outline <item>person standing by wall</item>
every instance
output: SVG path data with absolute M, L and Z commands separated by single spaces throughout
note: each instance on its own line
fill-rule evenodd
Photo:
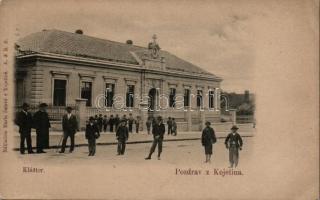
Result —
M 211 158 L 212 152 L 213 144 L 216 143 L 216 138 L 215 133 L 212 127 L 210 127 L 211 123 L 207 121 L 205 124 L 206 126 L 203 131 L 202 134 L 201 140 L 203 147 L 204 145 L 206 159 L 205 162 L 205 163 L 209 163 L 211 162 Z
M 99 130 L 98 126 L 94 123 L 94 118 L 92 117 L 89 118 L 89 123 L 86 125 L 85 136 L 88 141 L 89 155 L 87 156 L 94 156 L 96 151 L 96 138 L 97 140 L 100 136 Z
M 176 136 L 177 134 L 177 124 L 174 117 L 173 119 L 172 117 L 172 135 Z
M 237 167 L 239 159 L 239 150 L 242 150 L 243 142 L 241 137 L 239 133 L 237 133 L 238 127 L 234 125 L 231 129 L 232 132 L 228 134 L 227 138 L 225 140 L 225 144 L 227 149 L 229 149 L 229 157 L 230 167 L 228 168 L 232 168 L 233 166 Z
M 120 118 L 118 114 L 117 113 L 114 119 L 115 129 L 115 131 L 117 131 L 120 121 Z
M 168 135 L 170 135 L 171 134 L 172 136 L 172 120 L 170 116 L 167 121 L 168 131 Z
M 162 152 L 163 136 L 164 138 L 165 130 L 165 125 L 163 123 L 162 117 L 160 116 L 159 115 L 156 121 L 153 126 L 152 132 L 154 137 L 153 143 L 149 153 L 148 157 L 144 158 L 147 160 L 150 160 L 152 155 L 158 145 L 158 160 L 160 160 L 160 156 Z
M 113 116 L 114 115 L 110 115 L 109 121 L 110 131 L 111 132 L 115 131 L 114 130 L 114 126 L 115 120 Z
M 129 116 L 128 121 L 128 126 L 129 124 L 128 128 L 129 126 L 129 132 L 132 133 L 133 127 L 134 119 L 132 115 L 132 113 L 130 113 Z
M 28 112 L 29 106 L 27 103 L 23 103 L 22 107 L 22 111 L 18 112 L 17 115 L 15 122 L 19 127 L 20 139 L 20 153 L 23 154 L 25 153 L 25 140 L 27 144 L 27 149 L 29 154 L 35 153 L 32 150 L 32 145 L 31 132 L 33 120 L 32 122 L 32 116 L 30 112 Z
M 151 117 L 148 117 L 147 122 L 146 120 L 147 133 L 150 134 L 151 126 L 152 122 Z
M 105 133 L 107 130 L 108 120 L 107 119 L 107 115 L 104 115 L 103 122 L 103 129 Z
M 135 121 L 136 131 L 137 135 L 139 132 L 140 125 L 141 121 L 141 117 L 139 116 L 138 115 Z
M 116 137 L 118 141 L 117 152 L 118 154 L 116 155 L 124 155 L 125 152 L 126 142 L 128 139 L 129 138 L 128 129 L 126 125 L 127 121 L 125 120 L 121 120 L 121 123 L 120 121 L 119 126 L 116 133 Z
M 72 115 L 72 110 L 71 106 L 66 108 L 67 114 L 64 115 L 62 120 L 63 136 L 62 146 L 60 152 L 58 153 L 64 153 L 68 137 L 70 137 L 71 143 L 70 147 L 69 152 L 72 153 L 74 149 L 74 140 L 75 134 L 78 128 L 78 125 L 76 117 L 73 113 Z
M 103 119 L 102 114 L 99 114 L 99 116 L 97 120 L 99 131 L 100 132 L 102 132 L 103 124 Z
M 46 109 L 48 105 L 45 103 L 41 103 L 39 106 L 39 110 L 35 113 L 33 117 L 33 121 L 34 127 L 36 130 L 37 140 L 36 138 L 37 153 L 47 153 L 42 149 L 50 147 L 49 146 L 49 129 L 51 126 L 49 119 L 48 114 L 46 111 Z

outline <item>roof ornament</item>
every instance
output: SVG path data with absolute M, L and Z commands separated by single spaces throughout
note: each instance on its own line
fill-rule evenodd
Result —
M 160 47 L 157 43 L 156 38 L 157 40 L 157 36 L 155 33 L 152 37 L 153 41 L 151 42 L 150 43 L 149 41 L 148 48 L 151 52 L 152 59 L 153 58 L 157 58 L 159 57 L 159 53 Z

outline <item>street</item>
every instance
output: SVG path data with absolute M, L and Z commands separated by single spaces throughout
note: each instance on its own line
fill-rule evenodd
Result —
M 65 154 L 59 154 L 56 149 L 47 149 L 45 154 L 31 154 L 20 155 L 18 151 L 16 152 L 20 158 L 25 159 L 25 158 L 32 163 L 36 163 L 57 164 L 61 164 L 65 163 L 78 165 L 81 164 L 111 164 L 115 166 L 117 165 L 128 164 L 157 163 L 161 162 L 162 164 L 183 165 L 190 166 L 188 165 L 207 164 L 202 162 L 205 160 L 204 151 L 199 139 L 194 140 L 172 141 L 165 141 L 163 144 L 163 152 L 161 156 L 161 160 L 157 160 L 157 148 L 151 160 L 143 160 L 148 154 L 152 143 L 127 144 L 125 155 L 117 156 L 116 145 L 97 145 L 96 155 L 93 157 L 88 157 L 88 147 L 84 146 L 76 147 L 74 153 L 68 153 L 68 147 Z M 211 165 L 218 167 L 228 167 L 228 151 L 225 147 L 224 142 L 224 138 L 220 138 L 213 146 L 213 153 Z M 252 152 L 254 137 L 243 137 L 244 146 L 242 151 L 240 151 L 240 159 L 239 166 L 243 163 L 247 162 Z

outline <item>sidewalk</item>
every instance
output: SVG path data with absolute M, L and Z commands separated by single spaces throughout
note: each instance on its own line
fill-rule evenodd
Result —
M 165 142 L 170 141 L 199 140 L 201 137 L 201 131 L 195 132 L 178 132 L 177 136 L 174 136 L 165 134 L 164 139 Z M 154 140 L 152 134 L 149 135 L 145 132 L 139 132 L 138 134 L 134 133 L 129 133 L 129 138 L 127 144 L 150 143 Z M 115 133 L 106 132 L 106 133 L 102 132 L 101 135 L 97 141 L 97 145 L 113 145 L 117 144 L 117 139 L 116 141 Z M 50 148 L 59 148 L 61 144 L 62 132 L 54 131 L 50 131 Z M 83 146 L 87 146 L 89 144 L 85 138 L 84 130 L 76 133 L 75 138 L 75 147 Z M 243 132 L 239 131 L 240 135 L 244 137 L 250 137 L 254 136 L 255 128 L 250 130 L 244 130 Z M 216 136 L 219 140 L 219 138 L 225 138 L 229 132 L 215 132 Z M 19 150 L 19 143 L 20 139 L 18 133 L 15 136 L 15 146 L 14 150 Z M 35 132 L 32 132 L 32 146 L 35 147 L 36 145 L 36 139 Z M 70 145 L 70 139 L 68 139 L 67 144 Z

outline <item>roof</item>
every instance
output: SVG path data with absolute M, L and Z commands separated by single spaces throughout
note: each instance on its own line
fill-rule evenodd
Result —
M 145 47 L 144 47 L 97 38 L 81 34 L 67 32 L 53 29 L 54 30 L 46 30 L 39 32 L 33 33 L 21 39 L 17 42 L 20 51 L 29 51 L 41 53 L 42 52 L 81 57 L 85 57 L 103 60 L 107 60 L 117 62 L 133 64 L 139 64 L 131 52 L 135 52 L 140 57 L 141 52 L 149 50 Z M 199 74 L 208 75 L 217 78 L 216 76 L 187 61 L 184 60 L 166 51 L 160 50 L 159 55 L 165 59 L 167 71 L 181 71 Z

